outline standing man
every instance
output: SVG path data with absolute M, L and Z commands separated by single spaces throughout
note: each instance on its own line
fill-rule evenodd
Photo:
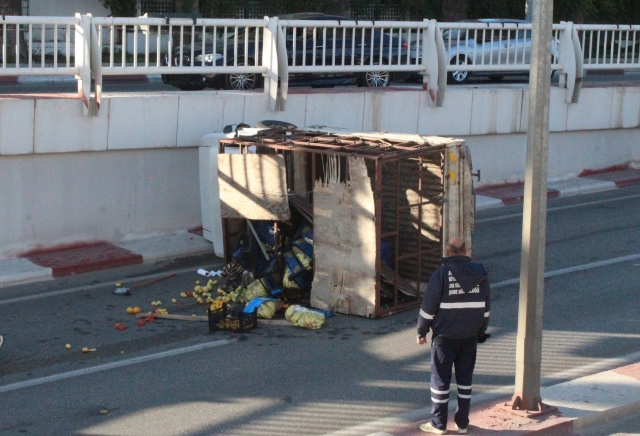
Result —
M 454 420 L 459 434 L 466 434 L 469 423 L 469 415 L 473 372 L 476 359 L 477 344 L 485 341 L 490 335 L 486 334 L 490 312 L 490 289 L 487 270 L 482 264 L 474 262 L 468 256 L 464 241 L 457 236 L 448 241 L 445 248 L 446 255 L 441 266 L 431 276 L 419 312 L 417 331 L 417 342 L 420 346 L 426 343 L 426 335 L 432 329 L 431 372 L 431 396 L 432 404 L 429 422 L 420 425 L 421 430 L 428 433 L 445 434 L 448 415 L 448 405 L 452 368 L 455 368 L 458 408 Z

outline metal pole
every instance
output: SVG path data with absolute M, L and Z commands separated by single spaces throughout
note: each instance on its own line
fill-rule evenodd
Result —
M 526 0 L 525 7 L 525 20 L 530 21 L 532 21 L 533 1 L 534 0 Z
M 516 357 L 516 381 L 512 409 L 537 411 L 542 409 L 540 393 L 542 334 L 546 225 L 548 152 L 550 93 L 550 61 L 551 57 L 553 4 L 552 0 L 535 0 L 533 8 L 532 50 L 529 95 L 527 144 L 521 263 L 521 276 L 519 298 L 518 329 Z

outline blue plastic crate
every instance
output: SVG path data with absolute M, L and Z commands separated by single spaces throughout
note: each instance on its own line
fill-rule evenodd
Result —
M 274 223 L 273 221 L 258 220 L 256 221 L 252 221 L 252 223 L 260 240 L 264 243 L 269 244 L 272 248 L 275 244 Z
M 285 266 L 290 272 L 290 280 L 292 280 L 303 290 L 308 288 L 311 286 L 312 278 L 311 273 L 305 269 L 293 252 L 289 249 L 283 252 L 283 259 Z

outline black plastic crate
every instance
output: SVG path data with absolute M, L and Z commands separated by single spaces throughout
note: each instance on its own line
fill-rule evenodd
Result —
M 232 253 L 232 257 L 247 271 L 253 271 L 258 266 L 260 257 L 258 257 L 258 249 L 256 245 L 251 243 L 246 244 L 241 246 L 236 250 Z
M 257 327 L 257 309 L 250 313 L 246 313 L 242 311 L 232 312 L 230 317 L 228 317 L 229 312 L 227 304 L 225 302 L 221 308 L 213 311 L 209 308 L 207 311 L 208 315 L 209 333 L 214 333 L 219 330 L 239 332 L 240 331 L 247 331 Z
M 259 267 L 254 272 L 254 278 L 259 279 L 262 284 L 272 297 L 279 297 L 282 293 L 282 271 L 283 267 L 279 256 L 275 256 L 266 262 L 263 261 Z

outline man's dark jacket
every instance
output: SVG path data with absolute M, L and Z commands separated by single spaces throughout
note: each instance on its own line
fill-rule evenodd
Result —
M 443 264 L 432 275 L 429 282 L 422 302 L 418 320 L 418 337 L 425 337 L 431 328 L 433 332 L 433 338 L 452 339 L 469 339 L 485 333 L 488 325 L 490 312 L 490 289 L 487 270 L 482 264 L 474 262 L 468 256 L 451 256 L 443 259 Z

